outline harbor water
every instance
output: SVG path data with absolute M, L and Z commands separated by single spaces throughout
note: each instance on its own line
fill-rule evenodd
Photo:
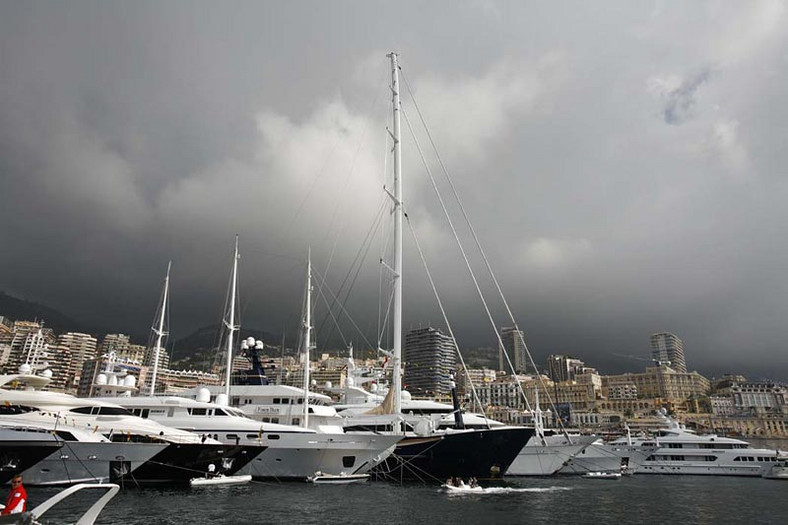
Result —
M 192 525 L 225 523 L 235 525 L 271 523 L 314 524 L 338 523 L 367 525 L 379 523 L 416 524 L 457 524 L 614 523 L 781 524 L 788 523 L 788 482 L 755 478 L 643 475 L 613 480 L 594 480 L 575 477 L 538 478 L 508 478 L 491 494 L 449 494 L 437 486 L 405 485 L 377 482 L 358 485 L 332 486 L 291 483 L 253 483 L 241 486 L 189 488 L 165 488 L 123 489 L 106 507 L 96 524 L 187 524 Z M 93 499 L 86 495 L 61 508 L 50 519 L 50 523 L 67 523 L 70 512 L 76 507 L 86 508 Z M 31 487 L 28 491 L 32 506 L 54 494 L 56 489 Z

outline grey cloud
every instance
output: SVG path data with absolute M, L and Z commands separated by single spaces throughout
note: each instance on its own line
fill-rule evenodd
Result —
M 0 5 L 0 272 L 2 288 L 120 331 L 143 332 L 148 328 L 167 261 L 173 259 L 172 331 L 177 337 L 219 318 L 234 233 L 241 236 L 244 324 L 276 332 L 296 326 L 303 282 L 303 262 L 310 245 L 315 262 L 338 288 L 380 207 L 388 98 L 386 50 L 402 51 L 402 64 L 515 313 L 539 362 L 550 352 L 572 353 L 609 372 L 641 368 L 610 353 L 646 355 L 651 331 L 672 330 L 685 340 L 689 365 L 709 374 L 738 369 L 750 374 L 788 377 L 782 329 L 788 310 L 783 274 L 788 255 L 779 242 L 788 192 L 780 177 L 787 160 L 783 144 L 788 114 L 782 101 L 788 82 L 782 63 L 786 25 L 772 24 L 767 39 L 755 30 L 772 12 L 758 2 L 719 7 L 718 23 L 707 22 L 703 4 L 678 4 L 653 16 L 649 7 L 623 1 L 606 11 L 584 4 L 409 2 L 382 17 L 383 3 L 190 3 L 19 2 Z M 494 337 L 458 256 L 410 137 L 404 136 L 405 201 L 463 346 L 494 346 Z M 347 306 L 370 340 L 377 328 L 378 258 L 383 241 L 370 249 Z M 411 241 L 406 239 L 406 326 L 440 320 Z M 655 97 L 643 82 L 673 72 L 696 71 L 658 94 L 660 118 L 654 118 Z M 749 161 L 737 164 L 741 177 L 722 177 L 730 152 Z M 493 300 L 498 325 L 509 324 Z M 739 20 L 755 21 L 738 34 Z

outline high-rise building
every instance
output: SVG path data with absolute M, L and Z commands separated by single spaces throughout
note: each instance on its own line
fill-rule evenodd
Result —
M 88 334 L 69 332 L 58 336 L 58 345 L 69 349 L 71 358 L 68 368 L 65 388 L 68 390 L 77 389 L 83 365 L 85 361 L 96 357 L 97 347 L 97 340 Z
M 556 382 L 575 380 L 576 375 L 591 371 L 595 372 L 595 370 L 585 366 L 585 364 L 582 360 L 566 355 L 550 355 L 547 360 L 547 368 L 550 379 Z
M 43 322 L 32 321 L 17 321 L 14 323 L 12 335 L 10 342 L 10 349 L 7 361 L 5 365 L 6 373 L 17 373 L 20 365 L 26 363 L 31 354 L 31 349 L 39 345 L 51 345 L 56 343 L 56 337 L 51 329 L 43 327 Z
M 143 363 L 152 369 L 156 360 L 156 345 L 154 340 L 146 350 Z M 169 363 L 170 361 L 168 352 L 164 344 L 159 350 L 158 361 L 158 369 L 164 369 L 169 368 Z
M 515 373 L 527 373 L 527 357 L 526 348 L 524 342 L 524 332 L 514 327 L 501 327 L 501 339 L 503 343 L 503 347 L 499 349 L 499 370 L 508 372 L 511 372 L 509 365 L 504 356 L 505 352 L 514 368 Z
M 671 333 L 655 333 L 650 336 L 650 341 L 652 349 L 652 358 L 658 366 L 667 365 L 678 372 L 686 373 L 687 370 L 682 340 Z
M 113 352 L 117 355 L 127 350 L 130 344 L 130 336 L 123 334 L 106 334 L 98 350 L 99 355 L 108 355 Z
M 410 330 L 406 335 L 403 352 L 404 364 L 404 373 L 403 380 L 408 390 L 415 396 L 432 396 L 449 394 L 451 390 L 451 375 L 455 369 L 457 352 L 452 339 L 437 329 L 430 327 Z

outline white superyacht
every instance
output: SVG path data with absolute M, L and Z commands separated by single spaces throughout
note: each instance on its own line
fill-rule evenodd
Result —
M 638 474 L 678 474 L 701 475 L 725 475 L 761 477 L 779 462 L 788 459 L 788 452 L 779 450 L 751 448 L 749 443 L 742 440 L 710 434 L 700 435 L 686 428 L 675 421 L 671 421 L 669 428 L 658 430 L 652 438 L 632 440 L 636 444 L 654 442 L 658 448 L 644 460 L 642 464 L 633 471 Z

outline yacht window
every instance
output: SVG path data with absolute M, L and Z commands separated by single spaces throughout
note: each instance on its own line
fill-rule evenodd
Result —
M 227 434 L 226 437 L 227 440 L 232 440 L 230 441 L 239 440 L 240 438 L 238 435 L 234 434 Z
M 270 440 L 279 440 L 280 438 L 280 436 L 276 434 L 268 434 L 266 437 Z
M 226 416 L 229 414 L 222 409 L 215 409 L 214 414 L 216 416 Z
M 0 405 L 0 415 L 16 415 L 30 412 L 35 411 L 39 411 L 39 409 L 32 407 L 17 405 Z
M 265 417 L 261 419 L 263 420 L 261 421 L 266 422 L 270 422 L 270 418 L 266 417 Z
M 247 433 L 246 438 L 250 440 L 255 440 L 260 438 L 262 436 L 259 434 L 248 434 Z
M 132 414 L 126 409 L 121 407 L 99 407 L 98 414 L 101 415 L 121 415 L 128 416 Z
M 344 468 L 350 468 L 354 466 L 356 460 L 356 456 L 343 456 L 342 460 Z
M 189 414 L 192 415 L 197 415 L 202 416 L 206 415 L 207 411 L 207 409 L 203 408 L 193 408 L 189 409 Z
M 733 461 L 741 461 L 741 457 L 737 456 L 738 457 L 735 457 Z
M 297 404 L 301 405 L 299 404 L 303 404 L 303 398 L 298 398 L 297 403 Z
M 72 433 L 60 430 L 54 432 L 59 437 L 67 441 L 78 441 Z
M 91 414 L 91 413 L 94 408 L 89 406 L 87 407 L 79 407 L 71 409 L 70 412 L 74 413 L 83 414 Z
M 232 398 L 231 402 L 231 406 L 238 406 L 240 402 L 240 398 L 236 396 Z
M 271 418 L 271 423 L 279 424 L 279 419 L 278 417 L 275 417 Z
M 273 398 L 273 404 L 281 404 L 281 399 L 279 398 Z
M 300 426 L 300 418 L 293 418 L 292 421 L 292 425 L 298 426 L 299 424 Z

